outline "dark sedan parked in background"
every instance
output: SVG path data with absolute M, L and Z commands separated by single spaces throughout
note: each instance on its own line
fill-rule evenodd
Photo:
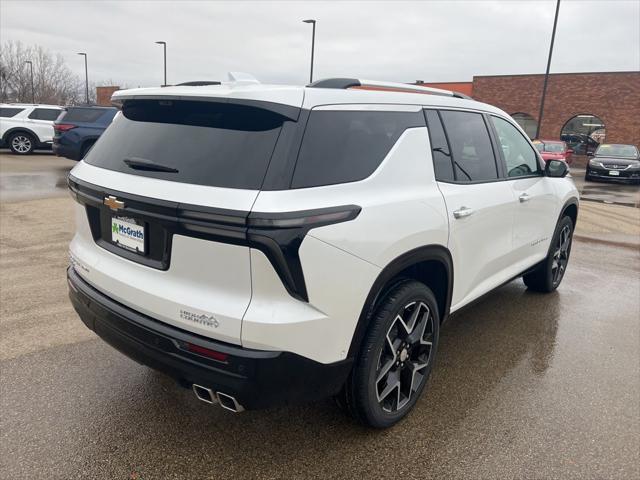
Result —
M 594 157 L 589 160 L 586 170 L 585 176 L 585 180 L 601 179 L 614 180 L 622 180 L 636 183 L 640 183 L 640 153 L 637 147 L 632 145 L 614 144 L 601 144 L 596 151 Z
M 109 125 L 118 111 L 115 107 L 108 107 L 88 106 L 86 107 L 69 107 L 61 115 L 54 124 L 53 151 L 56 155 L 79 161 L 85 156 L 87 152 Z

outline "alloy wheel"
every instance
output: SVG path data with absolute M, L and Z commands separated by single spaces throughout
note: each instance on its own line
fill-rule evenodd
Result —
M 554 287 L 558 285 L 562 279 L 567 267 L 569 256 L 569 252 L 571 241 L 571 229 L 569 225 L 565 225 L 560 232 L 555 250 L 553 255 L 552 266 L 552 279 Z
M 32 143 L 30 138 L 24 135 L 17 135 L 13 137 L 11 143 L 12 147 L 16 152 L 21 153 L 26 153 L 30 151 L 32 147 Z
M 390 413 L 396 412 L 406 406 L 425 381 L 424 373 L 430 361 L 434 338 L 433 314 L 424 302 L 410 302 L 396 316 L 387 332 L 385 340 L 378 362 L 375 384 L 377 398 L 383 410 Z

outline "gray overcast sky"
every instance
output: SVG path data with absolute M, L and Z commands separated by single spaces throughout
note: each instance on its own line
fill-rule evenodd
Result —
M 75 52 L 88 51 L 90 81 L 100 82 L 108 80 L 131 87 L 162 84 L 162 47 L 154 44 L 155 39 L 168 42 L 168 82 L 173 83 L 190 80 L 225 79 L 228 71 L 247 71 L 264 82 L 304 84 L 308 79 L 311 26 L 300 22 L 306 18 L 317 18 L 315 78 L 343 76 L 400 81 L 466 81 L 479 74 L 544 73 L 556 0 L 522 1 L 513 0 L 491 1 L 480 0 L 395 2 L 369 1 L 344 2 L 154 1 L 28 1 L 1 0 L 0 5 L 0 40 L 18 40 L 30 44 L 39 44 L 64 56 L 71 68 L 79 74 L 84 74 L 82 59 Z M 551 72 L 640 70 L 640 0 L 562 0 Z

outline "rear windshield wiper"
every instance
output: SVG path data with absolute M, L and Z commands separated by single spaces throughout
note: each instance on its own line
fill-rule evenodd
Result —
M 138 170 L 155 171 L 162 172 L 177 173 L 180 171 L 175 168 L 155 163 L 150 160 L 138 157 L 131 157 L 123 160 L 123 162 L 131 168 Z

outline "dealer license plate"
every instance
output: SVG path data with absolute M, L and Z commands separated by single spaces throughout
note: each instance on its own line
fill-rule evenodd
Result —
M 117 245 L 121 247 L 141 254 L 145 254 L 145 232 L 144 225 L 138 224 L 133 218 L 117 217 L 112 217 L 111 223 L 112 233 L 112 241 Z

